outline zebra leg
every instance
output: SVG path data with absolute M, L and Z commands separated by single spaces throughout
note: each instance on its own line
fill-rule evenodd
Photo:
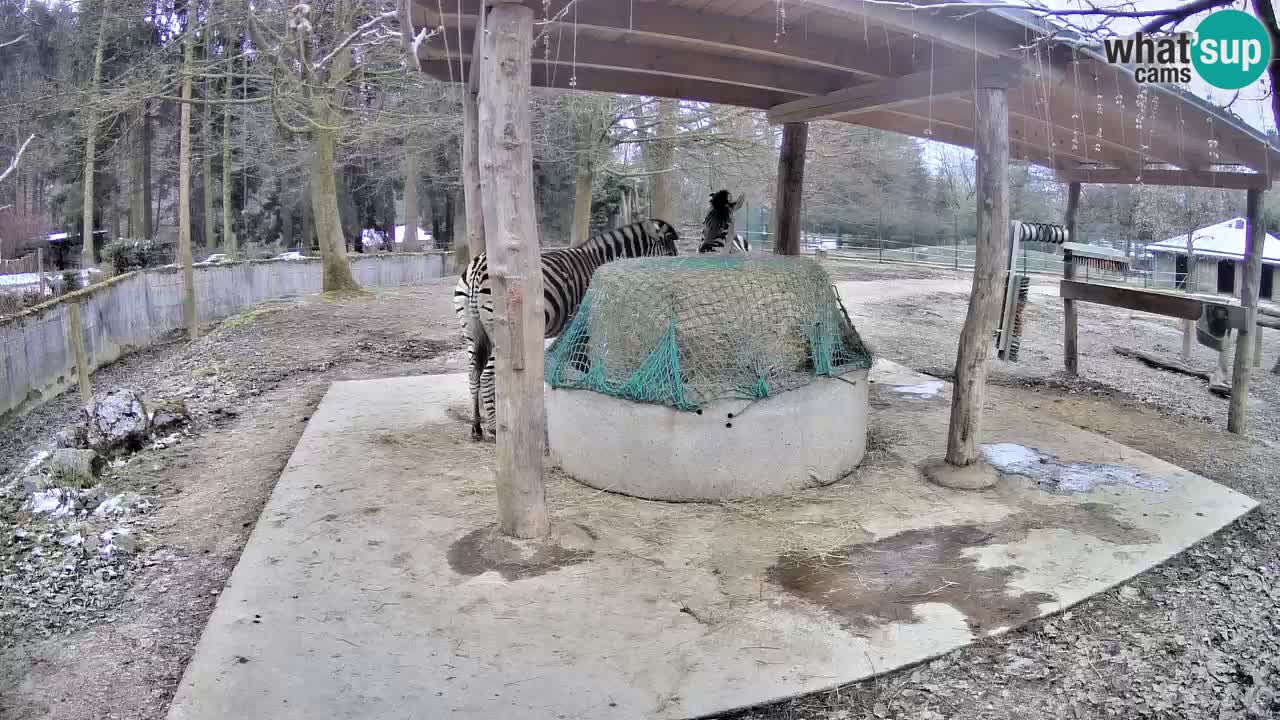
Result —
M 485 418 L 487 430 L 491 437 L 496 438 L 496 391 L 494 358 L 491 354 L 481 376 L 480 382 L 482 398 L 482 403 L 485 409 Z
M 473 341 L 471 348 L 471 364 L 469 378 L 473 409 L 471 439 L 478 441 L 483 439 L 483 433 L 481 425 L 481 396 L 484 377 L 486 373 L 491 373 L 492 364 L 492 349 L 487 334 L 481 331 Z

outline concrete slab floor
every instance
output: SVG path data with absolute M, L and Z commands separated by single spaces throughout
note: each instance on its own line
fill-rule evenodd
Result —
M 306 428 L 209 622 L 170 710 L 171 720 L 362 718 L 678 718 L 704 715 L 831 687 L 934 656 L 1072 605 L 1162 561 L 1254 507 L 1254 501 L 1160 460 L 1021 408 L 988 408 L 983 429 L 988 461 L 1005 470 L 995 488 L 979 492 L 951 491 L 923 481 L 914 464 L 943 450 L 950 386 L 880 361 L 872 371 L 873 416 L 867 461 L 845 481 L 790 496 L 709 504 L 670 504 L 611 495 L 549 472 L 548 501 L 561 526 L 580 529 L 581 546 L 547 554 L 533 567 L 506 566 L 477 550 L 494 518 L 493 446 L 468 441 L 466 376 L 449 375 L 335 383 Z

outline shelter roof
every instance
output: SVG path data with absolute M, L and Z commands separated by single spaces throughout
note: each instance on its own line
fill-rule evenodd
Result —
M 1196 256 L 1243 259 L 1246 245 L 1246 218 L 1238 217 L 1201 228 L 1192 232 L 1193 252 Z M 1185 233 L 1147 246 L 1148 251 L 1185 255 L 1187 251 L 1187 237 Z M 1266 263 L 1280 263 L 1280 240 L 1273 235 L 1266 235 L 1263 258 Z

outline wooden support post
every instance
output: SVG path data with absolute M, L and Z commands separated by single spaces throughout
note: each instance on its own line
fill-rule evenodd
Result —
M 1254 342 L 1252 360 L 1252 367 L 1256 369 L 1262 367 L 1262 326 L 1255 324 L 1254 329 Z
M 86 404 L 93 399 L 93 393 L 90 380 L 90 370 L 84 340 L 84 328 L 80 302 L 70 302 L 67 311 L 68 325 L 67 329 L 69 342 L 74 360 L 81 400 Z
M 1074 300 L 1064 300 L 1064 366 L 1067 373 L 1073 376 L 1078 375 L 1078 322 L 1077 309 Z M 1079 182 L 1071 182 L 1068 188 L 1068 198 L 1064 222 L 1068 232 L 1069 242 L 1080 242 L 1077 238 L 1077 218 L 1082 188 Z M 1063 277 L 1067 280 L 1074 280 L 1074 266 L 1071 250 L 1063 250 Z
M 955 369 L 955 379 L 945 461 L 952 466 L 968 466 L 980 460 L 977 445 L 994 328 L 999 318 L 1009 242 L 1008 183 L 1009 144 L 1008 90 L 1001 87 L 976 90 L 976 147 L 977 225 L 974 275 L 966 319 L 960 336 Z
M 483 36 L 484 12 L 481 8 L 481 32 L 476 33 L 472 53 L 473 61 L 469 66 L 467 82 L 462 85 L 464 128 L 463 126 L 462 160 L 463 187 L 469 257 L 474 258 L 486 250 L 485 232 L 478 145 L 478 116 L 479 62 L 476 61 L 481 50 L 480 40 Z
M 1251 360 L 1252 342 L 1256 327 L 1257 308 L 1259 299 L 1263 250 L 1266 234 L 1262 221 L 1263 190 L 1253 188 L 1247 192 L 1246 242 L 1243 278 L 1241 282 L 1241 304 L 1246 315 L 1243 327 L 1237 330 L 1236 347 L 1231 382 L 1231 394 L 1228 418 L 1228 432 L 1243 435 L 1247 430 L 1247 405 L 1249 381 L 1253 364 Z
M 801 211 L 803 200 L 803 181 L 808 131 L 808 123 L 799 122 L 784 124 L 778 167 L 774 225 L 776 232 L 774 243 L 774 255 L 798 255 L 800 251 Z
M 549 528 L 543 480 L 543 463 L 546 437 L 543 398 L 544 305 L 539 240 L 534 201 L 529 107 L 534 12 L 529 7 L 503 1 L 490 9 L 483 38 L 478 111 L 479 162 L 489 271 L 493 284 L 496 353 L 497 487 L 500 531 L 521 539 L 545 536 Z

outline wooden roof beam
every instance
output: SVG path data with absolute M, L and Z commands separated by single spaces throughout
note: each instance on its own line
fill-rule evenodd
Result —
M 581 2 L 565 18 L 551 25 L 540 19 L 535 22 L 535 33 L 554 32 L 562 28 L 569 43 L 576 26 L 580 43 L 584 34 L 621 32 L 632 36 L 661 38 L 709 50 L 719 49 L 726 55 L 751 54 L 763 59 L 813 66 L 875 78 L 907 74 L 917 69 L 911 66 L 910 57 L 900 53 L 889 53 L 866 48 L 843 37 L 821 35 L 814 32 L 790 33 L 778 37 L 775 24 L 703 13 L 679 7 L 653 3 Z M 444 25 L 455 35 L 459 24 L 471 28 L 484 0 L 462 0 L 460 17 L 457 0 L 445 0 L 442 14 L 431 0 L 414 0 L 415 16 L 428 27 Z M 541 3 L 537 3 L 541 19 Z
M 1160 169 L 1147 169 L 1138 174 L 1133 171 L 1107 168 L 1078 168 L 1074 170 L 1059 170 L 1057 176 L 1060 181 L 1099 184 L 1133 184 L 1198 187 L 1240 190 L 1268 190 L 1273 180 L 1265 174 L 1231 171 Z
M 545 72 L 546 64 L 539 67 L 536 61 L 532 76 L 532 86 L 541 88 L 599 92 L 614 94 L 641 95 L 727 105 L 764 110 L 771 106 L 798 97 L 796 95 L 692 78 L 638 73 L 615 69 L 578 66 L 576 74 L 561 66 L 557 72 Z M 451 70 L 456 81 L 459 72 L 457 58 L 451 61 L 433 59 L 422 61 L 423 71 L 438 79 L 449 80 Z M 469 60 L 464 63 L 463 72 L 469 72 L 471 64 Z M 570 87 L 570 78 L 576 78 L 576 84 Z
M 940 10 L 931 10 L 926 6 L 915 8 L 855 0 L 807 0 L 807 4 L 846 16 L 863 16 L 869 21 L 873 20 L 890 29 L 910 36 L 916 34 L 933 39 L 948 46 L 993 58 L 998 58 L 1016 49 L 1021 43 L 1021 39 L 1012 39 L 978 24 L 982 11 L 968 11 L 968 17 L 960 18 Z
M 975 87 L 1007 87 L 1017 83 L 1023 72 L 1021 60 L 1008 58 L 1001 62 L 991 61 L 973 65 L 954 65 L 939 70 L 933 69 L 904 76 L 884 79 L 839 90 L 822 95 L 789 102 L 772 108 L 768 112 L 769 122 L 776 124 L 811 121 L 846 114 L 884 109 L 955 95 L 972 93 Z
M 536 75 L 543 70 L 538 68 L 554 67 L 556 72 L 573 73 L 575 68 L 589 67 L 711 81 L 784 93 L 792 96 L 822 93 L 847 84 L 851 77 L 849 73 L 815 68 L 803 69 L 747 59 L 733 58 L 679 49 L 656 50 L 631 41 L 606 42 L 596 38 L 579 36 L 575 52 L 563 47 L 558 53 L 553 43 L 551 56 L 536 50 L 532 58 Z M 426 60 L 451 60 L 456 64 L 458 60 L 458 33 L 450 33 L 447 51 L 439 36 L 419 47 L 419 58 Z M 466 30 L 461 33 L 462 48 L 472 47 L 475 31 Z

